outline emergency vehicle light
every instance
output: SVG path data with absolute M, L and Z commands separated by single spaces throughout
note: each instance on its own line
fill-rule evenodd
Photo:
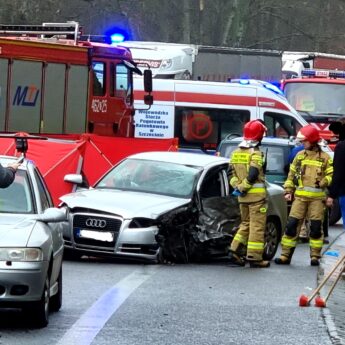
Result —
M 111 43 L 115 43 L 114 44 L 123 42 L 125 40 L 125 36 L 121 33 L 115 33 L 110 36 Z
M 314 77 L 325 78 L 329 77 L 330 78 L 345 78 L 345 71 L 331 70 L 319 70 L 307 69 L 301 71 L 302 76 Z

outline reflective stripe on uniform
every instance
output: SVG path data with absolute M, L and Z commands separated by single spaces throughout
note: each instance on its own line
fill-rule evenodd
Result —
M 332 181 L 332 176 L 325 176 L 325 178 L 327 181 L 328 185 L 330 185 Z
M 297 196 L 316 197 L 321 197 L 326 196 L 326 195 L 325 191 L 320 188 L 306 187 L 298 187 L 295 192 L 296 197 Z
M 296 247 L 297 242 L 296 240 L 292 240 L 288 238 L 284 237 L 283 236 L 281 243 L 282 246 L 289 247 L 293 248 Z
M 333 167 L 332 166 L 328 168 L 325 170 L 326 175 L 327 174 L 333 173 Z
M 262 166 L 263 164 L 263 159 L 261 155 L 259 155 L 253 154 L 252 157 L 252 161 L 254 161 L 257 165 Z
M 264 243 L 262 242 L 250 242 L 249 240 L 247 247 L 247 249 L 256 250 L 260 250 L 261 252 L 264 248 Z
M 243 245 L 247 245 L 247 243 L 244 237 L 241 235 L 237 233 L 236 234 L 234 237 L 234 241 L 236 241 L 242 243 Z
M 251 187 L 247 192 L 248 194 L 261 193 L 265 193 L 266 191 L 265 184 L 261 183 L 256 183 L 251 186 Z
M 303 167 L 303 165 L 308 165 L 312 166 L 321 167 L 323 163 L 323 162 L 318 161 L 314 160 L 312 160 L 304 159 L 304 161 L 303 159 L 301 163 Z
M 313 248 L 322 248 L 323 246 L 323 240 L 317 240 L 310 238 L 309 241 L 310 247 Z

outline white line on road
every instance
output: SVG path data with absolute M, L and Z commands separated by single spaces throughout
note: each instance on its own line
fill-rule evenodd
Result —
M 80 317 L 64 335 L 56 345 L 90 345 L 93 340 L 109 319 L 129 296 L 143 283 L 155 274 L 159 266 L 146 266 L 142 269 L 136 271 L 129 275 L 107 291 Z

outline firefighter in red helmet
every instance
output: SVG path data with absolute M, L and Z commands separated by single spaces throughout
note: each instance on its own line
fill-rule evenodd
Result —
M 263 168 L 264 162 L 263 154 L 258 147 L 267 129 L 260 120 L 253 120 L 245 124 L 243 132 L 244 139 L 233 153 L 230 160 L 230 184 L 234 189 L 233 195 L 238 196 L 241 218 L 241 223 L 238 231 L 234 237 L 230 247 L 230 258 L 232 262 L 238 265 L 244 266 L 247 260 L 251 267 L 264 268 L 270 265 L 269 261 L 263 261 L 264 243 L 264 238 L 266 223 L 266 194 L 264 170 Z
M 304 150 L 298 152 L 292 163 L 291 163 L 287 179 L 284 184 L 285 194 L 285 198 L 288 202 L 293 200 L 284 235 L 281 242 L 282 251 L 280 257 L 275 259 L 275 264 L 290 264 L 292 256 L 296 247 L 300 230 L 304 219 L 308 216 L 310 223 L 310 233 L 309 238 L 311 265 L 318 266 L 323 244 L 323 237 L 322 224 L 324 215 L 326 194 L 326 188 L 331 184 L 333 171 L 333 165 L 331 157 L 326 153 L 321 150 L 319 143 L 320 139 L 319 132 L 313 125 L 308 125 L 301 128 L 297 135 L 297 139 L 301 141 L 304 146 Z

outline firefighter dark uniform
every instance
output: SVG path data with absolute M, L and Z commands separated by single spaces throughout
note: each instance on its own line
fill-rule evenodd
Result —
M 238 231 L 234 237 L 230 247 L 230 252 L 234 263 L 241 265 L 246 264 L 240 253 L 246 247 L 246 259 L 249 263 L 251 267 L 269 267 L 269 262 L 263 260 L 265 229 L 266 225 L 266 195 L 265 178 L 263 168 L 264 159 L 263 154 L 258 147 L 261 141 L 266 128 L 260 121 L 255 120 L 247 123 L 244 128 L 244 140 L 233 153 L 230 160 L 231 175 L 230 180 L 230 184 L 238 194 L 238 198 L 241 217 L 241 223 Z
M 307 215 L 310 222 L 310 233 L 309 238 L 311 265 L 315 266 L 319 265 L 319 261 L 323 244 L 323 239 L 322 224 L 325 210 L 326 188 L 331 184 L 333 171 L 332 159 L 327 153 L 323 152 L 317 143 L 320 139 L 318 130 L 310 124 L 302 128 L 297 136 L 300 140 L 309 142 L 304 149 L 297 154 L 290 167 L 287 179 L 283 186 L 287 195 L 294 195 L 294 198 L 284 234 L 281 243 L 282 251 L 280 257 L 275 259 L 276 264 L 290 264 L 291 259 L 297 244 L 300 231 L 303 221 Z

